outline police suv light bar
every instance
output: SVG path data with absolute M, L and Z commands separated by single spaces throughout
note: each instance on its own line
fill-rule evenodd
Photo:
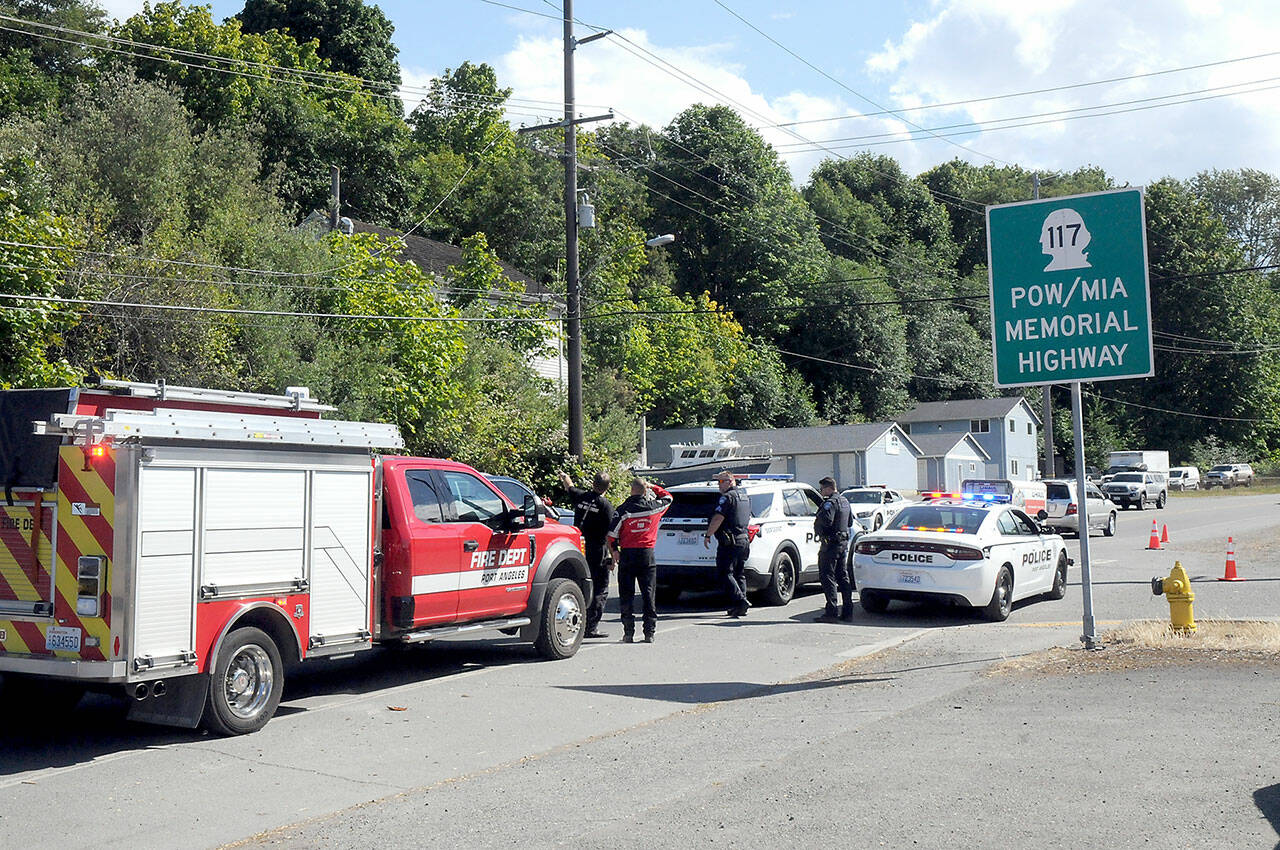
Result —
M 920 495 L 925 499 L 951 499 L 975 502 L 1006 503 L 1011 502 L 1011 496 L 1007 494 L 981 493 L 941 492 L 925 492 Z

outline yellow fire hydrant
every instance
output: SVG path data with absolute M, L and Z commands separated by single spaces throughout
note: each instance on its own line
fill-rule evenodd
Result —
M 1176 562 L 1169 576 L 1162 579 L 1158 577 L 1152 579 L 1153 595 L 1164 595 L 1169 603 L 1171 627 L 1174 631 L 1187 632 L 1196 631 L 1193 610 L 1194 593 L 1190 590 L 1190 579 L 1180 562 Z

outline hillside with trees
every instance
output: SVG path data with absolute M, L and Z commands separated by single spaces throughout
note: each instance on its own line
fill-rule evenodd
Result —
M 546 483 L 567 458 L 563 402 L 527 365 L 530 356 L 554 343 L 559 324 L 543 307 L 529 307 L 499 259 L 554 292 L 564 292 L 561 136 L 514 133 L 506 111 L 511 92 L 485 63 L 442 69 L 419 105 L 405 115 L 392 24 L 374 5 L 356 0 L 250 0 L 237 17 L 216 22 L 207 8 L 162 1 L 119 23 L 85 0 L 0 0 L 0 242 L 0 386 L 27 387 L 79 381 L 91 375 L 263 391 L 304 383 L 348 417 L 396 421 L 415 450 Z M 598 227 L 582 232 L 582 271 L 588 467 L 631 460 L 642 414 L 652 427 L 710 425 L 748 428 L 883 420 L 921 401 L 992 394 L 983 205 L 1027 199 L 1033 182 L 1030 168 L 947 162 L 913 178 L 891 157 L 866 153 L 823 161 L 799 186 L 773 147 L 728 106 L 698 104 L 660 128 L 615 123 L 579 133 L 580 183 L 595 204 Z M 1161 447 L 1188 461 L 1264 460 L 1280 449 L 1279 179 L 1242 169 L 1170 177 L 1145 187 L 1157 355 L 1156 377 L 1089 387 L 1085 415 L 1092 459 L 1114 448 Z M 400 259 L 395 240 L 304 224 L 329 206 L 329 166 L 342 169 L 342 215 L 461 246 L 464 259 L 440 279 Z M 1039 174 L 1045 197 L 1125 186 L 1125 178 L 1082 163 L 1075 171 Z M 1055 439 L 1070 452 L 1069 419 L 1058 416 Z M 646 249 L 645 238 L 676 233 L 671 246 Z

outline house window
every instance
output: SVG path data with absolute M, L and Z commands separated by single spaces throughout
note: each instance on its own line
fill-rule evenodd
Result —
M 1029 422 L 1027 424 L 1027 434 L 1029 435 L 1033 435 L 1033 424 Z
M 1016 422 L 1010 419 L 1009 425 L 1009 429 L 1011 433 L 1016 433 Z
M 1018 461 L 1015 459 L 1010 461 L 1011 469 L 1011 474 L 1014 476 L 1018 475 Z
M 892 433 L 887 437 L 886 448 L 886 454 L 895 455 L 899 454 L 901 445 L 900 440 L 897 435 Z
M 990 429 L 990 420 L 986 419 L 975 419 L 970 421 L 970 433 L 989 433 Z
M 911 433 L 911 423 L 905 423 L 901 425 L 901 426 L 905 434 L 910 435 Z
M 976 469 L 976 465 L 974 462 L 970 462 L 969 465 L 969 471 L 973 473 Z

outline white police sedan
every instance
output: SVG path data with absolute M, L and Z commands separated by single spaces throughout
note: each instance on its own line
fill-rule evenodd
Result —
M 876 614 L 886 610 L 891 600 L 944 601 L 982 609 L 986 617 L 996 622 L 1007 619 L 1016 600 L 1042 595 L 1055 600 L 1064 597 L 1069 561 L 1062 537 L 1045 529 L 1019 509 L 1009 506 L 1007 496 L 925 493 L 925 502 L 904 507 L 882 530 L 862 536 L 854 548 L 854 575 L 863 608 Z

